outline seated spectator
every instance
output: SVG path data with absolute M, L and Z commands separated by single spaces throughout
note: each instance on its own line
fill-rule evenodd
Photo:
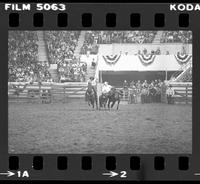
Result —
M 64 61 L 59 63 L 58 66 L 58 72 L 60 76 L 60 80 L 61 82 L 65 80 L 66 81 L 82 81 L 82 82 L 86 80 L 87 64 L 85 63 L 80 63 L 79 61 L 73 60 L 75 61 Z
M 99 44 L 103 44 L 122 43 L 140 43 L 138 44 L 147 43 L 152 43 L 154 39 L 157 32 L 155 31 L 87 31 L 85 35 L 85 40 L 83 45 L 81 49 L 81 54 L 87 54 L 88 50 L 90 53 L 91 54 L 97 54 L 99 46 Z
M 60 77 L 60 81 L 85 81 L 85 76 L 87 71 L 87 67 L 86 63 L 80 63 L 76 57 L 75 59 L 74 52 L 78 42 L 79 34 L 80 36 L 80 31 L 45 31 L 45 40 L 47 44 L 48 54 L 49 52 L 49 59 L 51 64 L 58 64 L 58 72 Z M 92 52 L 96 52 L 96 50 L 94 51 L 91 49 Z M 88 37 L 88 39 L 93 39 L 90 37 Z
M 190 31 L 163 31 L 162 38 L 161 36 L 160 42 L 163 43 L 192 43 L 192 32 Z
M 158 47 L 156 51 L 155 52 L 156 55 L 160 55 L 161 53 L 161 51 L 159 47 Z
M 81 31 L 45 31 L 44 34 L 44 36 L 47 46 L 49 58 L 50 63 L 53 64 L 57 64 L 63 60 L 66 59 L 74 59 L 74 51 L 77 45 L 80 32 Z
M 38 39 L 37 34 L 35 31 L 9 31 L 8 42 L 8 63 L 9 79 L 7 80 L 14 82 L 30 82 L 36 79 L 37 78 L 36 76 L 35 69 L 37 65 L 38 45 L 37 44 Z

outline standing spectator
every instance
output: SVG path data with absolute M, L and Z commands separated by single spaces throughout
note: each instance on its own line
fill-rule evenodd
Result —
M 123 86 L 124 94 L 124 98 L 127 98 L 128 96 L 128 82 L 125 80 L 124 79 Z
M 123 88 L 124 90 L 128 90 L 128 83 L 125 79 L 123 83 Z
M 174 104 L 174 90 L 170 84 L 166 92 L 167 98 L 167 103 L 170 104 Z
M 132 82 L 131 80 L 130 87 L 136 86 L 135 85 L 134 79 Z
M 92 68 L 94 68 L 95 70 L 96 64 L 95 59 L 93 57 L 92 64 L 91 62 Z
M 135 103 L 137 103 L 137 97 L 136 99 L 137 91 L 136 87 L 134 84 L 130 86 L 130 93 L 129 102 L 130 104 Z

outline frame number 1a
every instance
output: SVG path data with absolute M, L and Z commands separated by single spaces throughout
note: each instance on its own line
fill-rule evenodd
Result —
M 29 178 L 29 174 L 28 171 L 17 171 L 17 177 L 20 178 Z

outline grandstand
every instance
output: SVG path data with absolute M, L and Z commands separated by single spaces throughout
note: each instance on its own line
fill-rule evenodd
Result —
M 32 31 L 9 31 L 8 46 L 8 59 L 9 81 L 17 81 L 15 80 L 22 81 L 29 80 L 29 79 L 34 72 L 34 66 L 36 66 L 32 63 L 36 63 L 37 57 L 37 48 L 38 46 L 36 42 L 37 42 L 37 35 Z
M 186 58 L 192 54 L 192 33 L 189 31 L 9 31 L 8 45 L 9 55 L 8 67 L 9 69 L 9 82 L 28 82 L 32 83 L 37 82 L 64 83 L 68 82 L 85 86 L 88 79 L 92 76 L 99 77 L 99 66 L 105 61 L 101 58 L 104 56 L 115 56 L 120 55 L 124 62 L 123 66 L 127 65 L 130 71 L 124 70 L 117 68 L 112 64 L 112 69 L 106 69 L 107 65 L 103 68 L 101 81 L 109 81 L 112 85 L 121 86 L 126 78 L 130 83 L 133 79 L 138 80 L 143 80 L 147 79 L 152 80 L 158 79 L 176 81 L 192 81 L 192 63 L 190 58 L 190 65 L 183 64 L 186 61 L 180 61 L 180 58 Z M 154 65 L 143 66 L 141 58 L 143 58 L 146 63 L 151 55 L 155 56 L 155 62 L 151 61 Z M 134 62 L 139 64 L 131 66 Z M 92 67 L 94 62 L 97 67 Z M 81 87 L 80 90 L 86 90 Z M 169 65 L 165 68 L 162 66 Z M 83 91 L 79 93 L 84 94 Z M 176 58 L 180 55 L 179 59 Z M 129 67 L 127 63 L 130 63 Z M 139 63 L 139 58 L 141 62 Z
M 113 55 L 117 54 L 136 55 L 142 53 L 150 54 L 151 53 L 158 55 L 170 55 L 175 54 L 178 52 L 184 52 L 187 54 L 192 54 L 192 46 L 191 44 L 192 36 L 191 32 L 183 31 L 108 31 L 10 31 L 8 44 L 9 48 L 9 81 L 27 81 L 31 79 L 35 81 L 39 78 L 42 80 L 59 82 L 61 77 L 63 78 L 67 78 L 66 81 L 77 81 L 82 82 L 89 78 L 87 77 L 95 72 L 91 70 L 89 66 L 79 65 L 80 59 L 90 66 L 91 62 L 90 59 L 86 60 L 84 56 L 93 55 Z M 41 65 L 47 67 L 42 71 L 38 72 L 35 70 Z M 51 64 L 57 64 L 57 68 L 52 70 Z M 87 76 L 87 70 L 89 71 Z

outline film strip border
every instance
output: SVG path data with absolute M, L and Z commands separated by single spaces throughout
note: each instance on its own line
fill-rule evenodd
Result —
M 115 28 L 117 25 L 117 17 L 116 13 L 107 13 L 105 17 L 105 23 L 106 27 L 111 28 Z M 91 13 L 83 13 L 81 16 L 81 23 L 82 27 L 90 28 L 93 24 L 93 17 Z M 154 16 L 154 27 L 162 28 L 165 27 L 166 23 L 165 18 L 165 14 L 161 13 L 156 13 Z M 32 22 L 34 27 L 41 28 L 44 26 L 44 17 L 43 13 L 34 13 L 33 16 Z M 129 18 L 130 20 L 130 27 L 136 28 L 142 26 L 141 23 L 141 14 L 137 13 L 132 13 Z M 178 17 L 178 26 L 181 28 L 187 28 L 189 25 L 189 14 L 185 13 L 180 13 Z M 20 22 L 24 20 L 20 20 L 20 15 L 17 13 L 10 13 L 9 16 L 9 26 L 11 27 L 15 27 L 15 28 L 20 26 Z M 58 13 L 57 16 L 57 27 L 68 27 L 68 14 L 66 13 Z
M 14 155 L 8 158 L 8 175 L 12 176 L 8 179 L 16 179 L 16 178 L 24 180 L 31 179 L 56 179 L 61 180 L 65 179 L 70 180 L 98 180 L 102 179 L 109 180 L 141 180 L 172 179 L 191 179 L 189 172 L 191 168 L 190 167 L 192 160 L 189 155 L 180 155 L 172 158 L 168 155 L 147 156 L 134 155 L 130 156 L 122 155 L 114 155 L 110 154 L 106 156 L 98 155 L 93 156 L 87 155 L 74 156 L 70 155 L 68 156 L 63 154 L 58 156 L 54 155 L 22 155 L 18 156 Z M 195 175 L 199 175 L 199 173 L 195 173 Z M 50 172 L 53 175 L 49 175 Z M 173 173 L 170 172 L 173 170 Z
M 38 29 L 42 28 L 47 29 L 47 27 L 50 29 L 56 28 L 57 29 L 73 29 L 77 28 L 82 29 L 122 29 L 124 26 L 124 29 L 165 29 L 170 27 L 172 29 L 187 29 L 193 26 L 197 26 L 194 20 L 199 17 L 197 12 L 188 11 L 184 11 L 184 9 L 174 11 L 174 9 L 170 10 L 170 4 L 135 4 L 133 5 L 128 3 L 124 5 L 119 9 L 120 4 L 115 4 L 109 3 L 105 4 L 101 3 L 89 4 L 66 4 L 66 11 L 56 11 L 52 9 L 53 4 L 46 3 L 44 5 L 47 9 L 43 11 L 36 11 L 36 4 L 31 4 L 31 11 L 19 11 L 8 9 L 6 12 L 1 6 L 0 10 L 4 11 L 9 20 L 7 25 L 12 29 L 24 27 L 28 27 L 30 29 Z
M 189 168 L 189 157 L 187 156 L 179 156 L 177 159 L 177 166 L 178 170 L 188 170 Z M 93 164 L 92 156 L 82 156 L 81 159 L 81 169 L 84 170 L 92 170 Z M 155 156 L 154 159 L 154 170 L 164 170 L 166 166 L 165 160 L 165 156 Z M 105 166 L 107 170 L 116 170 L 117 166 L 117 161 L 115 156 L 106 156 L 105 162 Z M 44 162 L 43 156 L 33 156 L 32 168 L 35 170 L 43 170 Z M 130 159 L 129 165 L 131 170 L 140 170 L 141 168 L 141 160 L 139 156 L 131 156 Z M 68 166 L 68 157 L 66 156 L 58 156 L 57 159 L 57 169 L 60 170 L 67 170 Z M 20 169 L 20 161 L 18 156 L 10 156 L 9 159 L 9 169 L 12 170 L 16 170 Z
M 3 153 L 1 159 L 5 161 L 0 166 L 2 172 L 3 168 L 16 175 L 13 177 L 9 177 L 9 179 L 38 179 L 93 180 L 120 180 L 150 180 L 158 179 L 173 180 L 180 179 L 187 180 L 194 179 L 199 180 L 200 170 L 198 173 L 199 165 L 199 151 L 197 147 L 193 147 L 193 155 L 138 155 L 134 156 L 126 155 L 122 155 L 112 156 L 112 154 L 106 155 L 71 155 L 67 156 L 63 155 L 22 155 L 8 156 L 7 151 L 0 151 L 0 153 Z M 116 5 L 102 5 L 103 11 L 99 8 L 95 9 L 96 5 L 92 5 L 80 4 L 78 9 L 76 9 L 77 5 L 71 7 L 68 13 L 60 13 L 51 11 L 39 13 L 31 10 L 30 14 L 23 12 L 15 13 L 8 11 L 1 16 L 9 21 L 2 23 L 5 27 L 13 30 L 18 29 L 43 29 L 47 30 L 55 29 L 99 29 L 101 28 L 110 30 L 115 29 L 161 29 L 188 29 L 193 28 L 199 31 L 198 24 L 194 21 L 200 18 L 200 15 L 193 12 L 187 13 L 179 12 L 171 12 L 167 9 L 168 5 L 136 5 L 133 7 L 127 4 L 126 6 Z M 18 172 L 28 171 L 30 177 L 16 177 Z M 102 175 L 111 171 L 118 174 L 112 178 L 108 175 Z M 197 134 L 198 128 L 193 125 L 193 134 Z M 121 171 L 126 171 L 127 177 L 119 177 L 125 173 Z M 193 146 L 200 142 L 193 139 Z M 199 37 L 196 37 L 193 43 L 197 44 Z M 198 67 L 194 68 L 194 73 L 198 71 Z M 194 60 L 198 58 L 194 53 Z

